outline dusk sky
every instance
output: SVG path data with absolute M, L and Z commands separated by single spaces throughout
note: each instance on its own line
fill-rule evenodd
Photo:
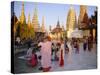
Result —
M 46 17 L 45 18 L 45 27 L 48 29 L 51 24 L 52 28 L 54 28 L 56 26 L 58 19 L 59 16 L 60 25 L 62 26 L 63 23 L 64 27 L 66 27 L 66 21 L 69 9 L 70 9 L 70 6 L 74 6 L 73 7 L 76 13 L 77 18 L 79 15 L 80 10 L 78 9 L 80 9 L 79 5 L 75 5 L 63 4 L 47 3 L 40 3 L 28 2 L 24 2 L 24 10 L 26 18 L 26 23 L 28 19 L 28 15 L 30 12 L 31 22 L 33 17 L 34 11 L 35 5 L 36 5 L 38 12 L 38 18 L 40 26 L 41 26 L 42 22 L 42 16 Z M 20 14 L 21 16 L 22 2 L 18 2 L 18 1 L 14 3 L 14 10 L 15 14 L 19 20 L 19 18 Z M 94 12 L 96 8 L 96 6 L 88 6 L 87 8 L 87 12 L 89 17 L 94 14 Z

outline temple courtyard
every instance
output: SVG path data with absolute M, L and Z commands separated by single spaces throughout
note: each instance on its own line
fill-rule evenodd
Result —
M 82 43 L 80 43 L 80 53 L 78 54 L 77 55 L 73 49 L 71 56 L 71 60 L 72 61 L 68 62 L 68 54 L 65 54 L 64 65 L 65 66 L 61 67 L 59 66 L 59 62 L 57 61 L 52 61 L 52 66 L 50 72 L 57 71 L 62 71 L 77 70 L 83 70 L 92 69 L 96 69 L 97 67 L 97 51 L 96 46 L 97 45 L 93 44 L 93 48 L 90 53 L 87 49 L 87 51 L 84 51 L 82 47 Z M 15 58 L 14 62 L 15 68 L 14 67 L 15 73 L 31 73 L 42 72 L 42 70 L 39 70 L 40 64 L 39 62 L 38 65 L 34 67 L 29 66 L 27 65 L 27 61 L 23 59 L 19 58 L 20 57 L 25 55 L 26 53 L 26 51 L 22 52 L 16 53 L 14 58 Z M 26 50 L 27 50 L 27 48 L 23 49 Z

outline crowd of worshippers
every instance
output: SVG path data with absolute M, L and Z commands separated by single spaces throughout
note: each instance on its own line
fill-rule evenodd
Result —
M 40 61 L 41 65 L 41 68 L 40 66 L 39 70 L 43 70 L 43 72 L 46 72 L 50 70 L 51 68 L 51 61 L 54 61 L 55 60 L 60 62 L 59 65 L 62 66 L 64 65 L 64 43 L 63 39 L 61 39 L 56 43 L 56 47 L 54 47 L 55 45 L 54 41 L 51 41 L 51 38 L 48 36 L 44 37 L 41 41 L 41 42 L 38 43 L 38 49 L 39 47 L 40 51 L 36 52 L 30 47 L 29 48 L 26 55 L 27 58 L 30 58 L 30 60 L 28 60 L 27 64 L 33 67 L 36 66 Z M 52 55 L 54 55 L 54 58 L 52 58 Z
M 59 66 L 62 67 L 64 66 L 64 55 L 66 54 L 70 55 L 69 56 L 68 60 L 71 62 L 71 55 L 73 48 L 75 51 L 75 53 L 79 54 L 80 49 L 79 48 L 79 43 L 77 39 L 73 38 L 72 39 L 69 44 L 68 41 L 65 37 L 65 39 L 62 38 L 58 40 L 53 39 L 52 41 L 51 38 L 49 36 L 45 36 L 47 37 L 42 38 L 40 42 L 38 44 L 38 48 L 41 50 L 36 52 L 30 47 L 28 48 L 30 49 L 28 49 L 26 57 L 31 59 L 29 60 L 28 60 L 27 64 L 33 67 L 36 66 L 38 66 L 36 65 L 40 62 L 41 67 L 40 65 L 39 70 L 43 70 L 43 72 L 45 72 L 50 71 L 50 70 L 52 67 L 51 62 L 54 61 L 58 61 Z M 87 41 L 86 43 L 86 38 L 84 42 L 83 40 L 83 50 L 85 51 L 87 46 L 86 45 Z M 90 45 L 88 49 L 92 49 L 90 47 Z

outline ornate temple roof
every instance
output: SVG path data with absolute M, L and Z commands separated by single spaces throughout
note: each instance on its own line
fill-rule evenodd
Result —
M 58 33 L 63 31 L 63 30 L 60 26 L 59 19 L 57 22 L 56 28 L 55 28 L 50 32 L 54 33 Z

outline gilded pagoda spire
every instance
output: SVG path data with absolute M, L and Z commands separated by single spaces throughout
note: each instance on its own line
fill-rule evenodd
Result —
M 29 13 L 28 18 L 28 28 L 32 27 L 31 26 L 30 15 Z
M 57 26 L 55 27 L 60 28 L 60 25 L 59 18 L 58 16 Z
M 45 26 L 44 15 L 42 18 L 42 27 L 41 28 L 42 32 L 45 32 L 45 28 L 44 24 Z
M 26 20 L 24 10 L 24 2 L 22 2 L 22 7 L 20 19 L 21 24 L 26 24 Z
M 40 28 L 38 21 L 38 15 L 36 5 L 35 6 L 34 13 L 32 21 L 32 24 L 34 28 L 35 32 L 38 32 Z
M 66 24 L 67 30 L 72 29 L 73 31 L 76 27 L 76 14 L 74 8 L 71 6 L 68 13 L 67 17 L 67 21 Z
M 72 37 L 71 36 L 71 34 L 73 31 L 77 26 L 76 23 L 77 25 L 76 21 L 77 23 L 76 18 L 76 14 L 74 8 L 71 6 L 68 12 L 66 25 L 67 35 L 68 38 Z
M 84 16 L 87 12 L 87 6 L 83 5 L 80 5 L 80 11 L 78 19 L 78 27 L 81 28 L 82 23 Z

